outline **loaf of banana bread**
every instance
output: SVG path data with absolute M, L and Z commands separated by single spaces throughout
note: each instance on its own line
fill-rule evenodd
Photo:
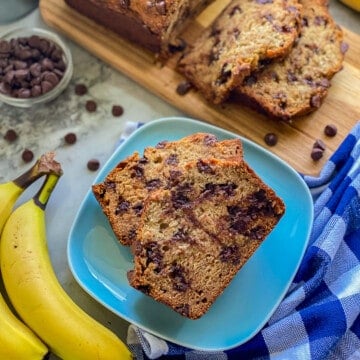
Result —
M 134 42 L 158 54 L 165 59 L 178 45 L 177 37 L 186 25 L 187 20 L 195 16 L 209 4 L 212 0 L 65 0 L 67 4 L 77 11 L 105 27 L 113 31 L 132 42 Z

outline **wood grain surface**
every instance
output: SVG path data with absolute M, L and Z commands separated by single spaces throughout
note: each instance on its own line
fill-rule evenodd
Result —
M 311 114 L 288 123 L 272 120 L 251 110 L 240 104 L 231 101 L 218 106 L 209 105 L 198 92 L 192 91 L 183 96 L 176 94 L 176 87 L 184 78 L 175 71 L 176 55 L 163 66 L 156 63 L 154 55 L 126 41 L 119 36 L 78 13 L 66 5 L 64 0 L 40 0 L 40 12 L 45 22 L 77 43 L 102 60 L 131 78 L 190 117 L 201 120 L 232 131 L 266 147 L 263 139 L 265 134 L 272 132 L 278 134 L 279 140 L 277 146 L 267 148 L 301 172 L 313 175 L 319 174 L 320 169 L 360 118 L 360 36 L 344 28 L 345 40 L 350 46 L 345 58 L 344 69 L 334 76 L 328 96 L 320 109 Z M 229 1 L 218 0 L 189 25 L 182 37 L 189 41 L 205 28 Z M 317 162 L 313 161 L 310 156 L 312 146 L 316 139 L 322 139 L 327 147 L 323 158 Z M 327 124 L 335 124 L 339 133 L 333 138 L 326 137 L 322 131 Z

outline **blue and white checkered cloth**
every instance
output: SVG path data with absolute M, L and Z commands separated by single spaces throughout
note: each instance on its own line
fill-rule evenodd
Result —
M 153 359 L 186 360 L 289 359 L 313 360 L 360 359 L 360 121 L 328 161 L 318 177 L 303 176 L 314 196 L 314 222 L 309 244 L 300 267 L 285 297 L 264 328 L 248 342 L 236 348 L 221 352 L 202 352 L 181 347 L 158 338 L 132 325 L 129 326 L 127 343 L 137 360 Z M 133 131 L 138 126 L 130 123 L 130 127 Z

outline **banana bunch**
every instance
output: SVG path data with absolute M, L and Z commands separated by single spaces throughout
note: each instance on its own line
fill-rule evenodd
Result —
M 23 359 L 43 359 L 48 353 L 48 348 L 23 322 L 19 320 L 8 306 L 2 295 L 0 293 L 0 359 L 14 360 Z M 46 153 L 40 157 L 32 167 L 15 179 L 2 184 L 0 184 L 0 235 L 8 218 L 9 217 L 16 202 L 25 189 L 41 177 L 41 176 L 52 173 L 58 173 L 60 168 L 59 164 L 55 161 L 53 153 Z
M 6 222 L 1 235 L 0 252 L 0 259 L 1 271 L 6 291 L 11 302 L 19 316 L 30 329 L 49 347 L 51 352 L 65 360 L 88 360 L 93 359 L 102 360 L 126 360 L 132 358 L 131 353 L 120 339 L 112 332 L 90 316 L 74 303 L 61 286 L 53 269 L 47 246 L 45 209 L 51 194 L 61 175 L 61 171 L 48 173 L 42 186 L 34 197 L 16 208 L 11 214 Z M 2 343 L 0 339 L 0 359 L 41 359 L 42 357 L 20 355 L 8 356 L 1 356 Z M 48 351 L 44 345 L 42 356 Z

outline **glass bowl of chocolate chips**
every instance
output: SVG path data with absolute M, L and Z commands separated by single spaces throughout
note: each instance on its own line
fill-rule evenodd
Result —
M 8 32 L 0 37 L 0 101 L 14 106 L 26 108 L 52 100 L 64 91 L 72 77 L 73 67 L 71 52 L 59 36 L 49 31 L 38 28 L 22 28 Z

